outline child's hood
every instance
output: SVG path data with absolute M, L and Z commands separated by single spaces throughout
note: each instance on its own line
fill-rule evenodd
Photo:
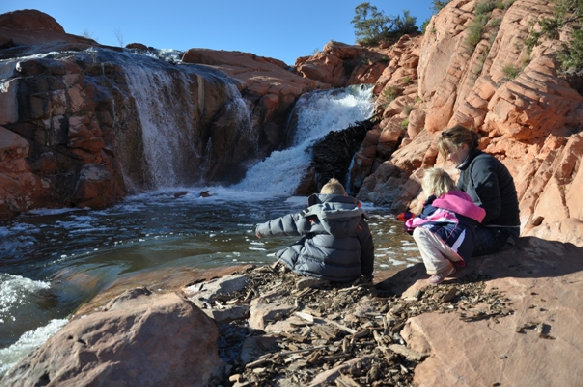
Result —
M 313 194 L 308 197 L 308 205 L 310 206 L 301 212 L 304 217 L 312 216 L 316 216 L 320 219 L 330 219 L 357 218 L 359 221 L 363 212 L 357 199 L 350 196 L 334 194 Z
M 358 226 L 363 214 L 358 201 L 352 197 L 343 195 L 327 194 L 313 194 L 307 199 L 310 206 L 301 213 L 305 218 L 314 217 L 319 220 L 313 224 L 314 230 L 320 229 L 336 237 L 356 236 Z

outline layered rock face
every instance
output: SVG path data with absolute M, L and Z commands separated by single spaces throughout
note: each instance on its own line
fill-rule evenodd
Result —
M 4 43 L 0 52 L 2 59 L 2 86 L 0 90 L 0 214 L 3 219 L 31 208 L 73 206 L 99 208 L 110 205 L 128 192 L 200 182 L 233 182 L 242 177 L 245 161 L 258 157 L 257 143 L 259 135 L 250 121 L 249 102 L 242 99 L 237 82 L 213 68 L 191 64 L 179 65 L 157 58 L 151 53 L 139 53 L 97 46 L 96 42 L 66 34 L 51 17 L 36 11 L 21 11 L 2 15 L 3 24 L 0 37 Z M 261 116 L 257 118 L 270 123 L 274 118 Z
M 469 27 L 475 17 L 476 1 L 454 0 L 432 19 L 422 37 L 400 42 L 392 49 L 391 64 L 377 83 L 379 89 L 378 110 L 384 117 L 377 132 L 366 137 L 357 158 L 363 166 L 371 165 L 372 174 L 364 179 L 359 197 L 388 205 L 396 212 L 411 206 L 417 210 L 420 204 L 418 179 L 425 167 L 442 163 L 434 143 L 441 131 L 458 123 L 476 129 L 481 136 L 480 148 L 500 159 L 508 168 L 514 177 L 520 201 L 522 235 L 530 235 L 583 245 L 583 217 L 581 212 L 582 148 L 583 97 L 567 82 L 557 75 L 556 50 L 563 41 L 542 41 L 529 55 L 525 42 L 531 28 L 540 17 L 552 15 L 553 2 L 517 0 L 506 9 L 493 9 L 475 48 L 468 43 Z M 401 144 L 388 158 L 384 157 L 385 138 L 395 139 Z M 410 84 L 403 85 L 405 77 Z M 365 176 L 368 169 L 359 172 Z M 417 62 L 417 66 L 405 66 Z
M 3 206 L 6 211 L 17 211 L 36 207 L 73 206 L 98 208 L 112 204 L 127 192 L 194 182 L 204 178 L 210 181 L 229 179 L 229 173 L 240 172 L 239 166 L 254 153 L 255 139 L 243 101 L 235 85 L 223 74 L 211 69 L 192 66 L 182 68 L 148 56 L 114 52 L 99 48 L 93 51 L 65 52 L 4 61 L 5 93 L 0 93 L 3 104 L 3 113 L 0 121 L 7 140 L 6 148 L 22 148 L 21 152 L 6 152 L 2 165 L 5 178 L 13 181 L 14 190 L 7 191 L 11 186 L 4 185 Z M 32 182 L 27 186 L 21 184 L 20 190 L 31 198 L 27 203 L 19 202 L 18 182 L 23 179 L 24 171 Z M 29 144 L 27 152 L 21 147 L 25 143 Z
M 3 58 L 0 118 L 2 141 L 0 152 L 0 216 L 4 219 L 31 208 L 73 206 L 98 208 L 110 205 L 127 193 L 148 189 L 196 184 L 231 183 L 242 179 L 247 164 L 264 157 L 285 143 L 288 116 L 300 95 L 314 89 L 326 89 L 340 83 L 302 77 L 301 71 L 293 71 L 279 60 L 244 53 L 191 49 L 180 58 L 157 57 L 158 51 L 139 44 L 127 46 L 132 50 L 101 46 L 93 41 L 65 33 L 53 18 L 37 11 L 16 11 L 2 16 L 0 57 Z M 370 50 L 331 42 L 324 51 L 327 56 L 341 55 L 340 61 L 361 63 L 345 73 L 340 84 L 373 81 L 379 64 L 361 62 L 359 58 L 379 56 Z M 331 67 L 322 64 L 321 73 Z

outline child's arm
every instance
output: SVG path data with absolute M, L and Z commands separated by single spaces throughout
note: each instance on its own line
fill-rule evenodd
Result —
M 255 225 L 255 233 L 258 238 L 262 237 L 279 235 L 292 236 L 300 236 L 306 234 L 310 228 L 310 224 L 308 220 L 299 214 L 289 214 L 279 218 Z
M 424 223 L 426 218 L 432 215 L 438 209 L 431 204 L 433 202 L 434 196 L 430 196 L 430 200 L 426 201 L 421 212 L 417 217 L 411 218 L 405 221 L 404 227 L 406 232 L 412 234 L 415 228 Z

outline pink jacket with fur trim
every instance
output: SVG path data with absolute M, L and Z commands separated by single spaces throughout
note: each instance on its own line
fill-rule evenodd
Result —
M 473 204 L 472 200 L 469 194 L 459 191 L 452 191 L 437 198 L 433 195 L 425 202 L 422 213 L 418 216 L 405 222 L 405 228 L 408 232 L 412 232 L 414 228 L 421 226 L 430 230 L 439 237 L 450 247 L 457 252 L 462 260 L 470 257 L 473 249 L 474 230 L 475 224 L 481 222 L 486 215 L 485 210 Z

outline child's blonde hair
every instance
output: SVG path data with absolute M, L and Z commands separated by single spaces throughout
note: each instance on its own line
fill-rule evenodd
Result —
M 438 197 L 445 193 L 455 190 L 456 188 L 455 184 L 453 180 L 444 169 L 440 168 L 434 167 L 425 170 L 423 175 L 422 182 L 422 189 L 428 194 L 434 194 Z
M 337 179 L 333 178 L 331 178 L 321 189 L 320 193 L 325 194 L 335 194 L 346 195 L 346 192 L 343 186 Z

